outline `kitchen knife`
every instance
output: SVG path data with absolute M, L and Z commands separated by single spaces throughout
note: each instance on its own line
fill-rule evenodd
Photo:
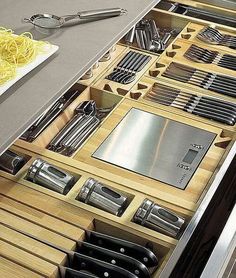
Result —
M 112 250 L 116 252 L 124 254 L 130 257 L 132 257 L 141 262 L 147 267 L 156 267 L 158 263 L 157 257 L 156 257 L 152 251 L 138 244 L 132 242 L 117 238 L 107 235 L 93 231 L 86 231 L 86 237 L 85 241 L 98 246 Z
M 102 247 L 96 246 L 87 242 L 80 242 L 82 243 L 77 243 L 77 247 L 76 252 L 97 259 L 123 268 L 127 270 L 136 275 L 140 278 L 149 278 L 150 274 L 148 270 L 144 264 L 137 260 L 131 257 L 125 255 Z

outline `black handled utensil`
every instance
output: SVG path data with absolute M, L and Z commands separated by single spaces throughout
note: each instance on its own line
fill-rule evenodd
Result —
M 100 260 L 123 268 L 129 271 L 137 276 L 137 277 L 142 278 L 149 278 L 150 274 L 146 266 L 141 262 L 131 257 L 125 255 L 102 247 L 96 246 L 87 242 L 82 242 L 78 244 L 77 245 L 77 252 L 90 257 L 95 258 Z
M 152 251 L 142 246 L 132 242 L 106 235 L 93 231 L 87 231 L 86 234 L 87 235 L 86 240 L 90 243 L 103 247 L 128 256 L 136 259 L 141 262 L 147 267 L 156 267 L 158 263 L 157 257 L 156 257 Z

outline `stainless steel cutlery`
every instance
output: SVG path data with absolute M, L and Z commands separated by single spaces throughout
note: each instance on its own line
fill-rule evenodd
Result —
M 70 156 L 75 152 L 88 137 L 98 126 L 103 118 L 112 110 L 114 106 L 107 108 L 97 108 L 94 100 L 90 100 L 88 101 L 84 101 L 77 106 L 74 112 L 74 115 L 70 121 L 60 130 L 56 136 L 52 139 L 47 148 L 53 151 L 61 153 L 65 155 Z
M 191 93 L 184 92 L 178 89 L 161 84 L 155 83 L 150 91 L 144 98 L 150 101 L 162 104 L 162 105 L 171 106 L 189 113 L 203 117 L 209 119 L 214 120 L 221 123 L 233 126 L 236 122 L 236 104 L 224 101 L 216 98 L 204 96 L 199 96 L 195 94 Z
M 125 39 L 126 44 L 131 45 L 136 41 L 137 45 L 140 49 L 143 49 L 157 53 L 161 53 L 167 47 L 168 43 L 175 32 L 174 30 L 161 32 L 157 27 L 156 22 L 152 19 L 144 19 L 134 26 L 126 36 Z
M 232 76 L 225 75 L 213 73 L 208 72 L 201 70 L 188 66 L 174 62 L 172 62 L 166 69 L 162 74 L 162 76 L 176 80 L 181 82 L 185 82 L 189 84 L 193 85 L 225 95 L 231 96 L 232 97 L 236 97 L 236 93 L 235 89 L 236 83 L 236 78 Z
M 235 56 L 228 54 L 221 54 L 217 51 L 209 50 L 205 48 L 200 47 L 194 44 L 192 44 L 186 52 L 185 51 L 184 57 L 192 61 L 200 63 L 214 64 L 227 69 L 236 70 L 236 56 Z
M 75 91 L 69 91 L 52 105 L 48 110 L 44 112 L 32 126 L 20 137 L 21 139 L 29 142 L 33 142 L 53 121 L 74 101 L 79 95 L 81 93 L 77 90 Z
M 133 51 L 129 51 L 113 70 L 111 74 L 109 74 L 106 78 L 113 81 L 123 84 L 128 84 L 134 81 L 136 77 L 137 72 L 141 71 L 145 66 L 151 59 L 151 56 L 146 55 Z
M 218 30 L 209 26 L 206 26 L 198 33 L 197 38 L 200 40 L 210 44 L 221 45 L 226 46 L 233 49 L 236 49 L 236 36 L 225 34 L 222 33 Z

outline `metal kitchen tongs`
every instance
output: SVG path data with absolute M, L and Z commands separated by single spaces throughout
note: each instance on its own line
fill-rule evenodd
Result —
M 78 12 L 77 14 L 72 15 L 58 16 L 50 14 L 36 14 L 32 16 L 29 18 L 24 18 L 23 21 L 29 23 L 30 23 L 38 27 L 49 29 L 59 28 L 65 24 L 67 22 L 74 19 L 100 19 L 110 17 L 119 16 L 127 13 L 127 10 L 120 8 L 110 8 L 106 9 L 102 9 Z

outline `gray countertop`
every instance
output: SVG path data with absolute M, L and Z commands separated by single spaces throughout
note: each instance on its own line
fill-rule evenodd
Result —
M 0 26 L 13 29 L 17 35 L 25 31 L 30 31 L 36 40 L 46 40 L 60 47 L 58 52 L 19 81 L 4 93 L 0 98 L 0 153 L 13 143 L 38 117 L 46 109 L 60 96 L 69 88 L 115 43 L 141 18 L 154 6 L 160 1 L 156 0 L 85 0 L 40 0 L 36 1 L 24 0 L 0 0 Z M 83 10 L 108 8 L 111 7 L 120 7 L 128 10 L 127 15 L 86 23 L 79 21 L 76 25 L 61 28 L 49 34 L 40 33 L 30 24 L 22 23 L 22 18 L 29 17 L 34 14 L 41 13 L 48 13 L 59 15 L 73 14 Z

